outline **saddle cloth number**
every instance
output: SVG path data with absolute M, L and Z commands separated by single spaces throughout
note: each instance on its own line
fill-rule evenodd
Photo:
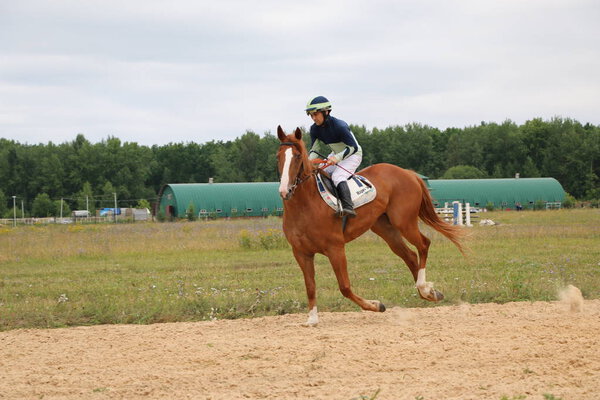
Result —
M 367 178 L 357 175 L 353 175 L 348 181 L 348 186 L 352 199 L 355 209 L 372 201 L 376 196 L 376 188 Z M 335 195 L 327 188 L 332 185 L 330 181 L 330 185 L 326 185 L 324 181 L 326 179 L 318 173 L 316 181 L 318 190 L 322 198 L 333 210 L 338 211 L 338 201 Z

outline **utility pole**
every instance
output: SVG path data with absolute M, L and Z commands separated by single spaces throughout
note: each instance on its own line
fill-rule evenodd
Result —
M 60 221 L 62 224 L 63 212 L 63 198 L 61 198 L 60 216 Z
M 114 221 L 116 224 L 117 207 L 117 198 L 116 193 L 117 192 L 113 193 L 114 197 L 114 211 L 113 216 L 114 214 Z
M 13 226 L 16 227 L 16 196 L 13 195 Z
M 89 197 L 90 196 L 86 195 L 86 209 L 88 212 L 89 215 Z
M 22 219 L 24 219 L 24 202 L 22 199 L 21 204 L 22 208 L 21 206 L 22 213 Z

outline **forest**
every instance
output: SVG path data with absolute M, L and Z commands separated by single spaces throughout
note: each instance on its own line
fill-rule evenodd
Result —
M 31 144 L 0 138 L 0 217 L 12 218 L 15 204 L 18 216 L 44 217 L 57 215 L 62 198 L 63 213 L 77 209 L 94 209 L 114 206 L 115 194 L 119 207 L 149 206 L 155 202 L 161 186 L 168 183 L 207 183 L 210 177 L 216 182 L 278 181 L 275 157 L 279 142 L 275 134 L 268 132 L 261 135 L 249 130 L 234 140 L 224 141 L 217 138 L 205 143 L 192 142 L 147 146 L 110 137 L 93 144 L 80 132 L 73 141 L 62 143 Z M 566 118 L 556 117 L 550 120 L 532 119 L 520 125 L 508 120 L 501 123 L 483 122 L 476 126 L 441 129 L 417 123 L 369 129 L 360 125 L 349 126 L 364 150 L 361 168 L 377 163 L 390 163 L 415 171 L 432 179 L 496 178 L 529 177 L 553 177 L 561 183 L 568 194 L 579 200 L 596 200 L 600 198 L 600 127 Z M 308 142 L 308 134 L 303 137 Z

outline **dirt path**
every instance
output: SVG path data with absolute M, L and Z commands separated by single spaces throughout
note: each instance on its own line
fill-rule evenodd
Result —
M 354 399 L 370 398 L 378 391 L 377 399 L 502 399 L 545 399 L 596 399 L 600 398 L 600 300 L 584 301 L 581 310 L 564 302 L 546 302 L 448 306 L 420 309 L 395 308 L 383 313 L 321 313 L 321 324 L 315 328 L 302 328 L 306 315 L 293 315 L 243 320 L 164 324 L 145 326 L 103 326 L 48 330 L 19 330 L 0 333 L 0 399 L 119 399 L 155 398 L 168 399 Z

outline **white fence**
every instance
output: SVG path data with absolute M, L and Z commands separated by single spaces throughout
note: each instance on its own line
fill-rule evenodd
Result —
M 108 216 L 98 217 L 64 217 L 32 218 L 0 219 L 0 226 L 13 226 L 55 224 L 85 224 L 116 223 L 130 223 L 142 221 L 153 221 L 153 216 L 123 216 L 119 215 L 115 218 L 112 214 Z

